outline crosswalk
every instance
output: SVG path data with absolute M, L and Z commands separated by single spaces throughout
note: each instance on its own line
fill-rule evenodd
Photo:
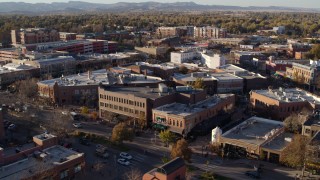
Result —
M 133 159 L 129 160 L 130 161 L 130 165 L 128 166 L 122 166 L 126 169 L 129 169 L 133 167 L 137 166 L 141 164 L 143 164 L 143 163 L 147 156 L 142 154 L 136 153 L 129 153 L 132 155 Z

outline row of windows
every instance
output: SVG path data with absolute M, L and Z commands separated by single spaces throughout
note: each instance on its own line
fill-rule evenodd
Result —
M 111 104 L 100 102 L 100 107 L 105 107 L 121 111 L 126 112 L 133 114 L 133 113 L 137 115 L 140 113 L 140 115 L 141 113 L 144 117 L 145 113 L 146 112 L 142 111 L 136 110 L 129 108 L 121 106 Z
M 122 98 L 110 96 L 106 95 L 100 94 L 100 98 L 103 99 L 109 100 L 112 101 L 121 103 L 126 104 L 132 105 L 144 108 L 145 107 L 145 103 L 141 102 L 134 101 Z
M 293 112 L 298 111 L 302 109 L 302 107 L 296 106 L 290 106 L 288 107 L 283 107 L 282 109 L 282 107 L 278 110 L 281 112 Z M 275 106 L 271 106 L 268 104 L 264 102 L 257 100 L 255 100 L 255 104 L 258 105 L 271 108 L 271 109 L 275 109 Z

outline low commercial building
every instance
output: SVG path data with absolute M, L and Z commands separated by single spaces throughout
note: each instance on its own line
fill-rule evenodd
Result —
M 158 167 L 159 168 L 155 168 L 148 172 L 143 175 L 142 180 L 182 180 L 186 179 L 186 174 L 187 168 L 185 163 L 183 159 L 179 157 L 176 158 L 163 165 Z
M 40 69 L 36 67 L 20 64 L 9 63 L 1 67 L 0 68 L 0 89 L 5 87 L 17 81 L 22 80 L 23 80 L 34 77 L 39 77 L 40 75 Z
M 163 79 L 170 79 L 173 75 L 179 71 L 179 67 L 175 65 L 169 63 L 157 64 L 152 64 L 144 62 L 136 62 L 135 65 L 124 66 L 127 67 L 125 68 L 131 69 L 132 72 L 140 74 L 144 74 L 151 75 L 159 77 Z
M 223 147 L 223 152 L 224 156 L 229 156 L 250 157 L 258 159 L 263 156 L 265 160 L 277 163 L 281 157 L 281 153 L 287 146 L 292 140 L 293 134 L 283 132 L 285 129 L 283 123 L 278 121 L 256 117 L 251 117 L 240 124 L 229 130 L 221 135 L 218 141 Z
M 187 86 L 187 85 L 191 86 L 198 80 L 196 79 L 201 79 L 203 83 L 203 89 L 205 89 L 208 94 L 212 95 L 216 93 L 217 93 L 217 80 L 211 73 L 201 72 L 193 72 L 195 73 L 185 74 L 187 75 L 176 73 L 175 75 L 174 73 L 173 80 L 178 84 Z
M 312 138 L 313 137 L 319 132 L 320 132 L 320 115 L 319 110 L 316 110 L 314 114 L 310 116 L 309 116 L 302 126 L 302 135 L 304 135 Z
M 217 88 L 216 92 L 219 93 L 235 93 L 239 94 L 243 93 L 243 86 L 244 88 L 243 78 L 239 77 L 229 73 L 224 73 L 224 72 L 222 73 L 213 73 L 210 75 L 216 79 L 217 79 Z
M 169 131 L 185 136 L 187 136 L 196 125 L 201 123 L 206 120 L 210 119 L 215 116 L 221 111 L 226 110 L 232 110 L 235 104 L 235 95 L 231 94 L 219 94 L 207 98 L 194 104 L 173 103 L 161 106 L 152 110 L 152 114 L 153 123 L 158 125 L 159 124 L 166 127 Z
M 207 66 L 207 67 L 211 69 L 215 69 L 226 64 L 226 60 L 225 57 L 219 54 L 202 53 L 201 54 L 201 60 L 203 64 Z
M 33 143 L 24 145 L 20 147 L 20 152 L 16 153 L 13 149 L 4 149 L 0 148 L 0 162 L 1 168 L 0 179 L 6 180 L 19 179 L 25 180 L 38 179 L 52 179 L 56 180 L 61 179 L 68 179 L 80 177 L 83 172 L 85 165 L 85 159 L 83 153 L 79 153 L 73 150 L 57 145 L 57 137 L 51 134 L 41 134 L 33 137 Z
M 254 90 L 250 92 L 250 101 L 253 109 L 257 112 L 262 113 L 271 118 L 279 120 L 283 120 L 287 117 L 293 113 L 299 113 L 303 108 L 316 109 L 320 109 L 320 98 L 317 96 L 308 92 L 298 88 L 294 88 L 284 89 L 285 88 L 273 89 L 269 88 L 264 90 Z
M 20 52 L 20 50 L 16 48 L 6 48 L 4 49 L 0 49 L 0 64 L 5 64 L 9 62 L 12 62 L 12 60 L 19 59 L 22 57 L 22 52 Z

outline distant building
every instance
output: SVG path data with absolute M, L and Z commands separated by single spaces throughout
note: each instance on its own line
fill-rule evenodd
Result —
M 286 68 L 286 76 L 296 82 L 303 84 L 309 85 L 310 91 L 312 91 L 314 90 L 317 83 L 317 78 L 319 74 L 320 69 L 320 65 L 319 62 L 311 60 L 309 64 L 305 64 L 293 62 L 291 68 Z
M 180 37 L 182 36 L 186 36 L 188 31 L 187 30 L 186 28 L 176 27 L 158 27 L 156 31 L 156 35 L 160 37 L 160 38 L 171 37 L 177 36 Z
M 159 77 L 163 79 L 170 79 L 173 75 L 173 74 L 178 72 L 179 70 L 178 66 L 173 65 L 168 63 L 158 64 L 153 64 L 142 62 L 136 62 L 136 64 L 127 66 L 125 67 L 131 69 L 131 71 L 135 73 L 148 75 L 155 76 Z
M 187 168 L 185 163 L 183 159 L 179 157 L 178 157 L 159 167 L 151 170 L 143 175 L 142 180 L 185 180 L 186 178 L 186 174 Z
M 12 60 L 17 59 L 23 58 L 22 57 L 22 53 L 19 49 L 15 48 L 6 48 L 4 49 L 0 49 L 0 64 L 5 64 L 9 62 L 12 62 Z
M 232 111 L 234 107 L 235 103 L 235 95 L 231 94 L 217 94 L 219 95 L 212 96 L 205 99 L 194 104 L 173 103 L 161 106 L 152 110 L 152 116 L 154 124 L 159 124 L 166 127 L 169 131 L 185 136 L 187 136 L 195 126 L 201 123 L 206 120 L 209 120 L 220 113 L 220 111 Z
M 277 34 L 284 34 L 286 29 L 285 26 L 279 26 L 277 27 L 273 27 L 273 31 Z
M 284 149 L 290 144 L 292 140 L 293 134 L 289 133 L 285 133 L 285 129 L 283 123 L 278 121 L 271 120 L 258 117 L 251 117 L 240 124 L 225 132 L 221 135 L 218 141 L 223 147 L 223 156 L 228 157 L 249 157 L 253 158 L 258 159 L 262 156 L 264 157 L 263 161 L 264 160 L 275 163 L 278 163 Z
M 217 54 L 213 54 L 201 53 L 201 59 L 202 63 L 206 65 L 207 67 L 211 69 L 215 69 L 226 64 L 226 60 L 224 56 Z
M 159 58 L 163 58 L 166 54 L 168 49 L 170 48 L 167 47 L 135 47 L 135 50 L 139 52 L 147 54 L 149 56 L 153 57 L 157 59 Z
M 312 47 L 311 44 L 303 43 L 290 43 L 288 49 L 287 54 L 291 57 L 295 57 L 297 51 L 298 52 L 306 52 L 310 51 Z
M 226 64 L 226 65 L 218 67 L 217 72 L 226 72 L 237 76 L 243 78 L 243 91 L 246 92 L 253 90 L 259 89 L 263 89 L 267 88 L 268 81 L 267 78 L 259 74 L 253 73 L 241 68 L 231 64 Z
M 12 30 L 11 31 L 11 39 L 13 44 L 32 44 L 39 43 L 50 42 L 59 41 L 60 39 L 59 33 L 57 30 L 41 28 L 26 28 L 28 29 Z
M 24 64 L 35 67 L 40 68 L 40 74 L 41 76 L 45 76 L 49 75 L 53 77 L 57 77 L 62 75 L 66 75 L 75 73 L 76 62 L 74 58 L 71 56 L 58 56 L 58 57 L 46 59 L 42 59 L 31 61 L 24 61 Z
M 226 38 L 227 36 L 227 31 L 224 29 L 218 28 L 216 27 L 207 26 L 203 27 L 194 27 L 194 37 L 197 38 Z
M 177 64 L 181 64 L 188 61 L 193 60 L 195 57 L 195 52 L 191 51 L 182 51 L 178 52 L 171 52 L 171 56 L 170 61 L 173 63 Z
M 59 32 L 60 40 L 65 41 L 76 40 L 76 37 L 77 33 L 62 32 Z
M 259 90 L 254 90 L 250 92 L 250 101 L 252 106 L 255 111 L 260 113 L 267 112 L 267 116 L 277 120 L 282 120 L 282 121 L 293 113 L 299 113 L 303 108 L 318 109 L 320 108 L 320 102 L 319 97 L 315 95 L 301 89 L 295 88 L 284 89 L 284 88 L 275 89 L 271 89 Z
M 85 163 L 84 153 L 79 153 L 73 150 L 57 145 L 58 142 L 57 137 L 51 134 L 41 134 L 33 137 L 33 143 L 23 145 L 18 148 L 19 152 L 15 152 L 12 148 L 4 149 L 0 148 L 0 162 L 1 168 L 0 179 L 6 180 L 17 179 L 27 180 L 32 179 L 65 179 L 81 177 L 80 173 L 84 173 Z

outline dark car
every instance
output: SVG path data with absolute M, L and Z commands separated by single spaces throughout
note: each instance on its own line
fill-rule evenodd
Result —
M 85 138 L 80 138 L 79 142 L 80 140 L 80 144 L 88 146 L 90 145 L 89 140 Z
M 257 171 L 246 171 L 245 174 L 246 175 L 252 178 L 259 179 L 260 177 L 260 173 Z

